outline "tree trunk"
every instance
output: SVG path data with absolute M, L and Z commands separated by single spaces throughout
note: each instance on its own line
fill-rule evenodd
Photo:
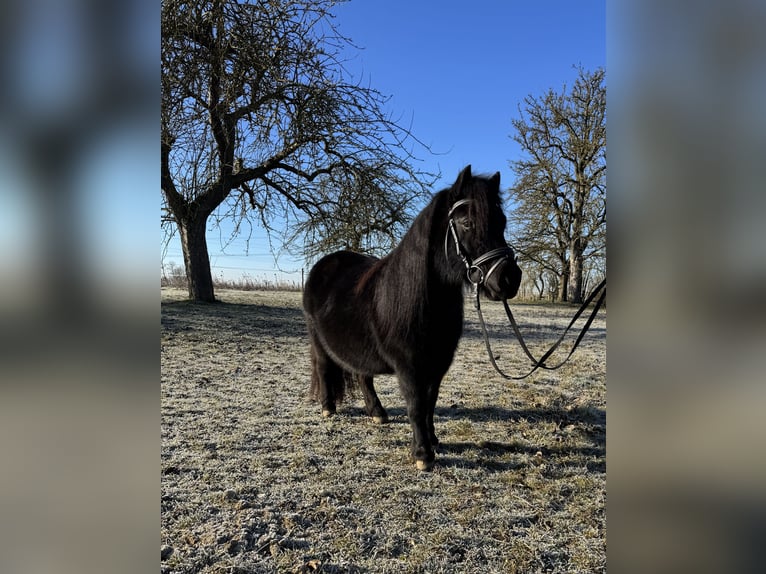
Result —
M 215 302 L 211 270 L 206 240 L 206 217 L 198 215 L 192 216 L 179 222 L 179 229 L 188 286 L 189 298 L 194 301 Z
M 570 264 L 568 261 L 563 264 L 563 270 L 559 281 L 557 297 L 560 302 L 568 302 L 568 288 L 570 276 Z
M 583 270 L 584 264 L 580 238 L 576 237 L 572 242 L 571 253 L 570 278 L 569 294 L 571 302 L 577 304 L 582 303 L 583 281 Z
M 541 300 L 544 298 L 545 288 L 545 283 L 544 278 L 542 273 L 534 280 L 534 285 L 538 291 L 538 299 Z M 538 280 L 539 282 L 539 288 L 538 285 Z

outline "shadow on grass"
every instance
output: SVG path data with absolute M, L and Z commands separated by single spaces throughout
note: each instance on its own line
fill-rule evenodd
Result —
M 206 332 L 223 330 L 226 334 L 245 335 L 268 335 L 276 337 L 306 337 L 305 319 L 301 309 L 293 307 L 283 307 L 271 305 L 220 302 L 212 303 L 200 303 L 188 301 L 161 302 L 161 328 L 168 333 L 195 332 L 194 331 Z
M 584 407 L 579 407 L 569 410 L 558 408 L 507 409 L 494 406 L 476 408 L 467 408 L 461 407 L 436 409 L 435 415 L 440 418 L 457 420 L 466 419 L 477 422 L 496 421 L 506 421 L 510 423 L 523 420 L 527 421 L 555 423 L 559 428 L 573 425 L 588 442 L 589 446 L 549 446 L 514 440 L 509 442 L 481 441 L 476 443 L 447 441 L 439 447 L 446 455 L 441 463 L 448 465 L 452 464 L 469 467 L 475 465 L 494 470 L 512 470 L 528 464 L 524 462 L 503 460 L 509 455 L 522 455 L 534 456 L 540 453 L 545 460 L 553 459 L 556 465 L 567 466 L 586 466 L 589 472 L 602 473 L 606 471 L 605 455 L 606 439 L 606 414 L 603 409 Z M 458 457 L 454 456 L 471 453 L 468 457 Z
M 526 342 L 543 347 L 542 352 L 546 351 L 564 332 L 565 326 L 542 326 L 537 323 L 519 323 L 519 329 Z M 490 343 L 499 342 L 510 344 L 520 351 L 515 335 L 510 324 L 499 325 L 493 324 L 488 326 Z M 479 322 L 465 321 L 462 338 L 484 342 L 484 335 Z M 606 328 L 591 326 L 584 337 L 584 340 L 606 340 Z M 562 344 L 568 349 L 574 341 L 582 328 L 584 321 L 580 319 L 570 330 Z M 529 348 L 537 356 L 543 354 L 539 350 Z
M 520 455 L 535 456 L 539 452 L 545 460 L 552 460 L 559 466 L 585 466 L 589 472 L 606 473 L 605 451 L 606 443 L 606 412 L 602 409 L 587 407 L 577 407 L 569 410 L 558 408 L 507 409 L 500 407 L 490 406 L 473 408 L 457 407 L 436 408 L 435 414 L 437 425 L 448 420 L 468 420 L 476 422 L 498 421 L 512 423 L 519 421 L 543 422 L 554 423 L 560 428 L 573 425 L 588 442 L 589 446 L 549 446 L 518 440 L 503 442 L 484 440 L 475 442 L 451 441 L 442 434 L 442 441 L 437 450 L 437 464 L 447 467 L 480 468 L 500 472 L 526 467 L 530 463 L 518 459 L 508 460 L 509 455 Z M 387 409 L 390 419 L 389 425 L 399 424 L 408 426 L 406 410 L 402 406 Z M 351 406 L 338 415 L 363 420 L 369 418 L 362 408 Z
M 576 407 L 568 410 L 559 408 L 508 409 L 494 406 L 472 408 L 462 407 L 437 407 L 434 414 L 436 422 L 448 420 L 469 420 L 474 422 L 503 421 L 511 422 L 523 420 L 534 422 L 552 422 L 559 426 L 574 425 L 583 430 L 592 429 L 593 433 L 588 433 L 593 443 L 600 447 L 605 447 L 606 413 L 603 409 L 588 407 Z M 392 422 L 407 423 L 407 413 L 405 407 L 392 407 L 386 409 Z M 364 409 L 358 406 L 344 406 L 338 416 L 369 418 Z
M 437 463 L 445 467 L 478 468 L 498 472 L 515 470 L 528 467 L 530 462 L 519 458 L 507 459 L 513 455 L 521 455 L 536 456 L 539 452 L 545 462 L 551 462 L 557 467 L 585 467 L 590 472 L 601 474 L 606 472 L 605 449 L 596 447 L 558 447 L 552 448 L 534 445 L 527 445 L 516 442 L 505 443 L 492 441 L 468 442 L 456 442 L 448 441 L 440 444 L 437 450 Z
M 276 336 L 306 336 L 304 315 L 300 308 L 275 306 L 270 304 L 218 302 L 214 303 L 204 303 L 182 300 L 182 301 L 161 301 L 161 326 L 168 331 L 186 331 L 203 328 L 210 330 L 218 327 L 248 332 L 254 329 Z M 553 343 L 563 331 L 563 327 L 553 327 L 532 322 L 522 322 L 519 326 L 526 340 L 536 343 Z M 515 337 L 509 324 L 489 325 L 491 341 L 499 341 L 515 343 Z M 478 323 L 469 319 L 464 324 L 463 337 L 468 339 L 483 340 L 483 334 Z M 606 328 L 592 326 L 585 338 L 600 340 L 606 339 Z M 565 345 L 575 338 L 580 326 L 581 320 L 566 339 Z
M 352 565 L 341 566 L 330 563 L 324 563 L 317 559 L 308 558 L 303 565 L 291 571 L 297 574 L 319 573 L 320 574 L 362 574 L 368 572 L 368 570 Z
M 540 407 L 520 409 L 511 409 L 495 406 L 469 407 L 458 406 L 452 407 L 436 407 L 435 416 L 450 419 L 468 419 L 476 422 L 497 421 L 510 421 L 527 420 L 533 422 L 553 422 L 559 425 L 576 424 L 585 424 L 606 427 L 606 414 L 605 410 L 593 407 L 575 407 L 571 409 L 565 409 L 553 407 Z

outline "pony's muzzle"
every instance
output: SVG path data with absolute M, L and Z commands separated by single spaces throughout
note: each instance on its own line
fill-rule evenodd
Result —
M 489 298 L 496 301 L 500 300 L 513 298 L 517 293 L 520 285 L 522 273 L 515 261 L 512 257 L 506 257 L 496 263 L 485 273 L 484 290 Z

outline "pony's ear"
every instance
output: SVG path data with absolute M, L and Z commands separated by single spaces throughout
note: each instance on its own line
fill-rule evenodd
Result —
M 467 165 L 460 173 L 454 185 L 454 189 L 459 193 L 470 181 L 472 177 L 471 172 L 471 165 Z
M 489 182 L 492 187 L 495 188 L 499 189 L 500 179 L 500 172 L 498 171 L 490 178 Z

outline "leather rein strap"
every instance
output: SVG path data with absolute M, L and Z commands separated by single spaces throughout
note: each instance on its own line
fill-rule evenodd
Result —
M 559 338 L 539 360 L 535 359 L 529 350 L 522 336 L 508 304 L 507 299 L 503 299 L 503 303 L 508 319 L 521 346 L 528 358 L 532 361 L 533 367 L 529 372 L 521 376 L 516 377 L 508 375 L 499 368 L 496 362 L 490 346 L 489 336 L 481 309 L 479 288 L 475 288 L 475 304 L 484 336 L 484 340 L 491 363 L 498 374 L 507 379 L 516 380 L 525 379 L 538 369 L 553 370 L 560 368 L 569 360 L 593 322 L 606 297 L 606 279 L 603 279 L 583 303 Z M 556 351 L 573 325 L 599 292 L 600 296 L 567 356 L 559 363 L 552 366 L 545 364 L 546 360 Z
M 471 261 L 459 239 L 452 215 L 458 207 L 470 203 L 469 199 L 463 199 L 454 203 L 448 213 L 448 231 L 445 237 L 444 249 L 446 258 L 449 259 L 448 246 L 450 235 L 453 240 L 456 252 L 466 268 L 467 279 L 474 286 L 475 300 L 475 305 L 479 318 L 483 333 L 485 345 L 492 365 L 499 375 L 507 379 L 521 380 L 529 376 L 538 369 L 553 370 L 558 369 L 566 363 L 579 345 L 583 337 L 590 327 L 605 299 L 606 293 L 606 278 L 602 281 L 585 300 L 557 341 L 551 347 L 539 360 L 535 359 L 526 344 L 522 336 L 508 304 L 507 299 L 503 299 L 505 311 L 514 332 L 524 352 L 532 362 L 533 369 L 524 375 L 516 377 L 505 374 L 498 366 L 491 349 L 488 332 L 481 309 L 480 300 L 480 287 L 506 258 L 513 257 L 513 250 L 509 247 L 497 248 L 478 256 L 475 260 Z M 546 365 L 545 361 L 556 351 L 573 325 L 599 292 L 601 294 L 590 315 L 578 336 L 573 346 L 564 360 L 553 366 Z M 496 260 L 485 274 L 480 265 Z

